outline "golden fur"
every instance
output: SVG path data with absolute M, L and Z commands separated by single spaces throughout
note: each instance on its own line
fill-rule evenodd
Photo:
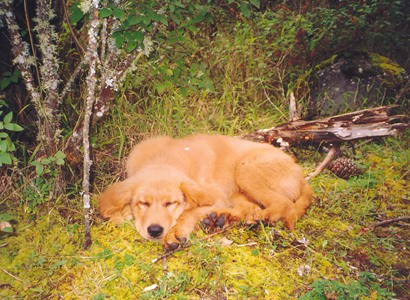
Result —
M 128 176 L 126 180 L 113 184 L 104 191 L 99 200 L 99 207 L 102 216 L 116 222 L 133 218 L 137 230 L 144 238 L 160 240 L 166 245 L 174 245 L 185 241 L 198 222 L 210 215 L 224 216 L 226 221 L 239 220 L 254 222 L 262 220 L 272 223 L 283 220 L 289 229 L 293 229 L 296 220 L 302 216 L 311 203 L 312 191 L 304 179 L 302 170 L 289 155 L 272 146 L 219 135 L 194 135 L 178 139 L 167 137 L 159 137 L 146 140 L 137 145 L 129 156 L 126 167 Z

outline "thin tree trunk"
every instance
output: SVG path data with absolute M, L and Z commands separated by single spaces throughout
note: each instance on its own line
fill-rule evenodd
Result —
M 92 0 L 90 14 L 90 27 L 88 33 L 89 40 L 88 41 L 88 49 L 87 53 L 89 65 L 89 72 L 86 80 L 87 84 L 87 95 L 83 131 L 82 133 L 83 137 L 84 157 L 83 170 L 83 196 L 84 218 L 84 224 L 85 228 L 83 248 L 86 249 L 92 244 L 90 227 L 91 223 L 90 187 L 90 171 L 92 163 L 90 156 L 90 147 L 89 136 L 93 107 L 95 100 L 95 92 L 97 83 L 96 70 L 96 66 L 98 58 L 97 53 L 97 48 L 98 44 L 97 37 L 100 24 L 98 17 L 98 12 L 99 0 L 93 2 Z
M 35 80 L 32 72 L 31 67 L 33 64 L 33 60 L 28 51 L 28 45 L 23 41 L 19 32 L 19 27 L 16 21 L 15 15 L 13 9 L 13 0 L 4 0 L 0 2 L 0 15 L 4 15 L 9 33 L 11 41 L 10 41 L 12 46 L 11 51 L 14 57 L 14 61 L 13 61 L 21 72 L 24 83 L 31 100 L 34 107 L 37 112 L 42 110 L 41 101 L 41 95 L 37 92 Z M 42 121 L 39 115 L 38 126 L 40 125 Z
M 37 24 L 34 29 L 37 33 L 38 43 L 42 58 L 40 67 L 41 79 L 41 87 L 44 92 L 42 111 L 36 111 L 44 122 L 39 128 L 39 139 L 43 144 L 43 151 L 49 156 L 54 155 L 60 147 L 60 142 L 61 138 L 60 131 L 60 120 L 61 116 L 60 111 L 59 83 L 59 75 L 58 73 L 59 65 L 57 57 L 56 34 L 52 21 L 54 17 L 54 13 L 49 1 L 45 0 L 38 0 L 36 12 L 37 14 L 36 22 Z

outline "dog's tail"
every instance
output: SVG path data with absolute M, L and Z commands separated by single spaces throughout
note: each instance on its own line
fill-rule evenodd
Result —
M 308 183 L 303 179 L 300 196 L 294 203 L 294 207 L 292 213 L 288 214 L 285 219 L 285 223 L 287 227 L 291 230 L 293 230 L 295 225 L 296 221 L 304 215 L 307 209 L 308 209 L 312 202 L 312 198 L 313 194 L 312 190 Z

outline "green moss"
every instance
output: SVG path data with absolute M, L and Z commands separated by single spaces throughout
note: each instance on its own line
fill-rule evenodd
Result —
M 383 84 L 388 88 L 396 88 L 403 83 L 405 74 L 406 74 L 405 70 L 396 63 L 392 61 L 388 58 L 384 56 L 379 55 L 375 53 L 369 53 L 373 67 L 377 70 L 380 75 L 381 75 Z
M 338 55 L 333 55 L 328 59 L 323 61 L 315 66 L 315 70 L 318 71 L 318 70 L 322 70 L 332 65 L 336 62 L 339 57 Z

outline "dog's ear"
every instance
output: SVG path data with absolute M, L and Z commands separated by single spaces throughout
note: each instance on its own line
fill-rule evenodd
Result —
M 200 206 L 209 206 L 214 204 L 215 203 L 215 199 L 212 194 L 214 194 L 202 186 L 194 182 L 183 182 L 180 187 L 183 193 L 187 200 L 187 205 L 186 209 L 189 209 Z
M 104 218 L 110 218 L 111 221 L 117 222 L 121 222 L 127 217 L 122 214 L 124 207 L 130 203 L 132 199 L 132 194 L 135 187 L 126 180 L 121 182 L 116 183 L 108 187 L 101 195 L 99 199 L 99 210 L 101 214 Z

